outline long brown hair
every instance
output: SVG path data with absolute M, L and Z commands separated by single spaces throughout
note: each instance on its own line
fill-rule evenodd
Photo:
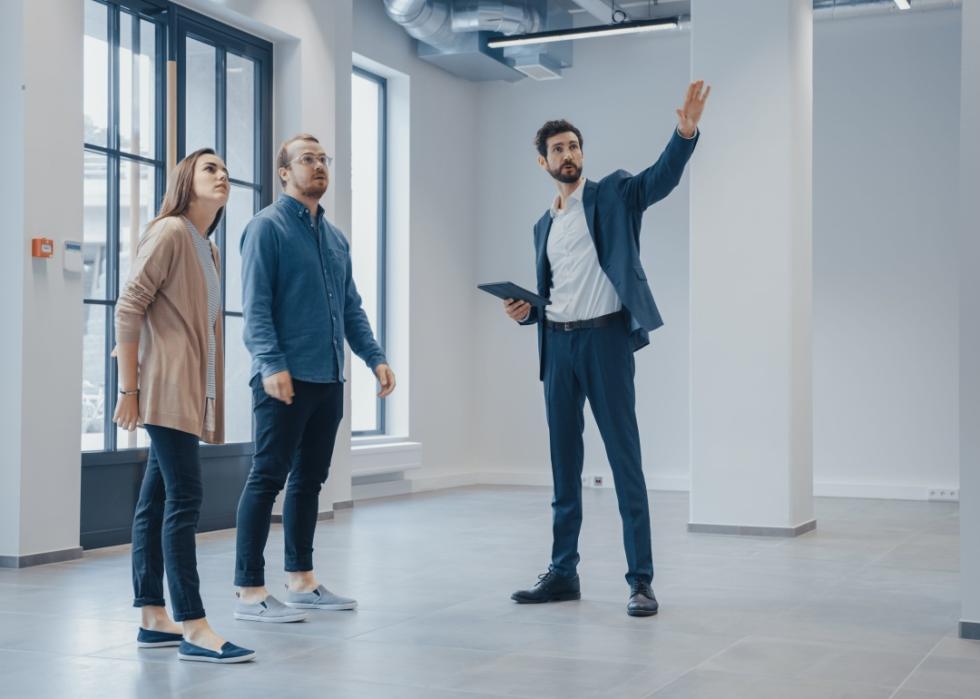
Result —
M 203 155 L 218 155 L 213 148 L 201 148 L 184 157 L 174 168 L 169 177 L 166 191 L 158 215 L 148 224 L 147 229 L 151 228 L 158 221 L 166 217 L 184 215 L 187 211 L 192 201 L 194 176 L 197 160 Z M 223 214 L 224 207 L 219 208 L 213 221 L 206 231 L 206 236 L 210 236 L 219 224 Z

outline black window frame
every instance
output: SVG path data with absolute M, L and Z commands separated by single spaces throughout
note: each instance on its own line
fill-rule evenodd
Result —
M 177 66 L 177 99 L 179 107 L 177 118 L 177 161 L 186 156 L 186 109 L 182 108 L 186 103 L 186 44 L 188 37 L 213 46 L 216 51 L 215 78 L 215 108 L 216 128 L 214 148 L 222 158 L 227 159 L 227 55 L 231 53 L 255 61 L 255 93 L 253 122 L 256 126 L 253 145 L 253 164 L 254 182 L 229 177 L 230 185 L 249 188 L 253 191 L 253 211 L 257 211 L 273 201 L 272 113 L 273 67 L 273 44 L 240 31 L 185 8 L 178 8 L 173 17 L 171 55 Z M 215 242 L 219 250 L 221 262 L 222 331 L 226 331 L 227 317 L 243 318 L 243 310 L 230 311 L 226 302 L 228 245 L 227 217 L 224 217 L 214 234 Z
M 386 351 L 387 329 L 387 222 L 388 196 L 387 190 L 388 180 L 388 89 L 387 78 L 356 65 L 352 66 L 352 74 L 375 83 L 379 88 L 378 141 L 378 233 L 377 248 L 378 252 L 377 269 L 378 327 L 374 329 L 376 338 L 383 351 Z M 364 437 L 387 435 L 387 425 L 385 404 L 383 399 L 376 397 L 376 430 L 352 430 L 352 437 Z
M 107 196 L 106 207 L 106 288 L 105 299 L 83 298 L 83 305 L 101 306 L 105 315 L 103 445 L 102 450 L 89 450 L 82 453 L 98 453 L 117 450 L 117 431 L 112 419 L 118 396 L 118 369 L 110 353 L 115 344 L 114 312 L 122 282 L 119 278 L 120 222 L 120 175 L 123 162 L 134 162 L 155 167 L 155 207 L 159 206 L 165 190 L 166 156 L 166 48 L 167 30 L 165 5 L 147 0 L 85 0 L 105 6 L 107 10 L 108 66 L 108 120 L 105 146 L 83 142 L 83 151 L 106 157 Z M 120 59 L 121 27 L 120 16 L 123 11 L 137 18 L 133 24 L 132 51 L 140 52 L 140 20 L 151 21 L 155 26 L 156 69 L 155 74 L 154 157 L 150 158 L 121 149 L 119 128 L 120 116 Z
M 169 61 L 177 61 L 177 162 L 184 156 L 185 93 L 186 77 L 181 53 L 187 34 L 216 45 L 220 58 L 216 67 L 216 112 L 217 128 L 215 149 L 222 158 L 226 155 L 225 55 L 230 52 L 255 61 L 255 141 L 253 148 L 255 182 L 231 179 L 231 183 L 253 189 L 253 211 L 271 203 L 273 197 L 272 116 L 273 66 L 273 47 L 270 43 L 166 0 L 84 0 L 107 7 L 108 69 L 108 121 L 105 146 L 83 142 L 83 150 L 106 157 L 107 170 L 106 233 L 106 289 L 104 298 L 83 298 L 83 305 L 102 307 L 105 314 L 103 445 L 101 449 L 82 451 L 83 463 L 100 463 L 109 454 L 119 452 L 145 454 L 145 446 L 119 448 L 116 427 L 112 420 L 118 396 L 118 368 L 109 351 L 115 346 L 114 311 L 124 280 L 119 279 L 120 223 L 119 217 L 121 164 L 132 161 L 155 167 L 154 210 L 158 210 L 166 188 L 168 146 L 166 116 L 168 112 L 167 73 Z M 124 12 L 155 24 L 155 71 L 154 158 L 120 150 L 120 15 Z M 222 324 L 228 316 L 242 317 L 242 311 L 225 311 L 227 234 L 224 219 L 214 237 L 221 259 Z M 139 20 L 134 24 L 133 51 L 140 51 Z M 241 451 L 232 445 L 226 445 L 218 451 Z

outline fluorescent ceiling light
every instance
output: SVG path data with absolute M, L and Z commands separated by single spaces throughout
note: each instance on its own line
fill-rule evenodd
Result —
M 492 39 L 488 41 L 488 47 L 494 48 L 558 42 L 578 39 L 640 33 L 671 29 L 675 29 L 679 26 L 677 17 L 653 20 L 629 21 L 612 25 L 602 25 L 569 29 L 557 30 Z
M 895 3 L 900 10 L 906 10 L 910 9 L 911 5 L 910 4 L 910 0 L 894 0 Z

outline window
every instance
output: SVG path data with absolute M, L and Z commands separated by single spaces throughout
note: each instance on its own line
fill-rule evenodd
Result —
M 242 312 L 240 238 L 245 226 L 255 213 L 272 200 L 271 83 L 271 46 L 199 16 L 184 12 L 177 19 L 177 75 L 179 112 L 177 125 L 179 158 L 201 147 L 214 147 L 224 158 L 230 174 L 231 189 L 223 220 L 215 234 L 222 261 L 225 352 L 225 422 L 227 442 L 252 442 L 251 392 L 248 385 L 251 359 L 242 341 L 243 319 Z
M 84 217 L 83 224 L 84 294 L 84 323 L 81 448 L 85 450 L 105 450 L 146 445 L 147 437 L 143 430 L 133 433 L 117 430 L 111 420 L 118 385 L 115 363 L 108 355 L 114 344 L 113 314 L 121 283 L 125 282 L 140 233 L 153 216 L 163 193 L 164 161 L 164 125 L 162 117 L 164 26 L 158 17 L 112 4 L 86 0 L 84 50 Z
M 252 214 L 271 200 L 271 91 L 272 45 L 163 0 L 85 0 L 84 75 L 84 326 L 81 443 L 82 451 L 105 451 L 146 446 L 149 442 L 143 429 L 133 433 L 116 429 L 112 421 L 118 389 L 116 362 L 109 355 L 115 343 L 113 316 L 120 289 L 125 285 L 140 236 L 157 211 L 165 189 L 167 149 L 166 46 L 174 46 L 177 69 L 176 158 L 204 146 L 214 147 L 227 162 L 233 183 L 224 221 L 214 237 L 221 253 L 225 316 L 226 414 L 226 441 L 251 442 L 251 416 L 247 382 L 249 359 L 241 339 L 241 300 L 238 237 Z
M 380 345 L 385 348 L 386 192 L 386 79 L 355 67 L 352 77 L 352 154 L 351 175 L 352 197 L 352 261 L 353 275 L 363 302 L 363 306 Z M 385 434 L 385 405 L 377 396 L 376 378 L 363 362 L 354 360 L 351 369 L 352 417 L 352 434 L 357 435 Z

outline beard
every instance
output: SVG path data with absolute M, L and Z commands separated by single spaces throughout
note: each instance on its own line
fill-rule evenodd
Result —
M 581 178 L 582 168 L 572 163 L 564 163 L 556 169 L 549 169 L 548 172 L 557 181 L 567 184 L 575 183 Z M 564 169 L 566 165 L 570 165 L 572 169 L 569 172 Z
M 319 199 L 326 191 L 328 187 L 328 183 L 326 179 L 321 180 L 317 179 L 313 179 L 300 191 L 304 197 L 315 198 Z

